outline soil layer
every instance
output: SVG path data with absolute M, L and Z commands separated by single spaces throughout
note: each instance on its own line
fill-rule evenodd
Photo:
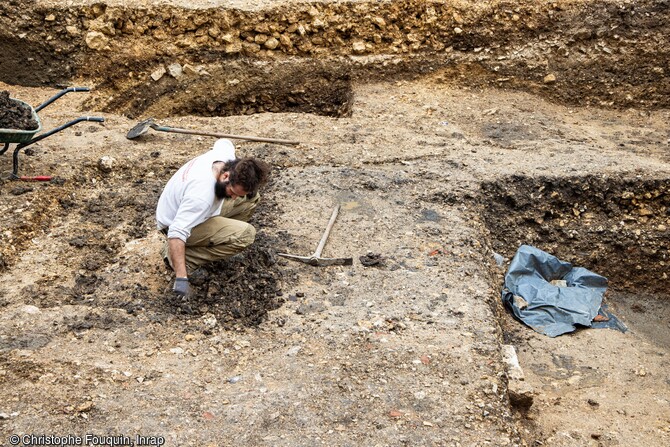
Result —
M 0 3 L 0 88 L 33 105 L 53 95 L 56 83 L 91 86 L 90 95 L 66 95 L 40 119 L 50 129 L 80 113 L 105 116 L 105 123 L 83 123 L 66 128 L 20 153 L 20 175 L 51 175 L 49 182 L 21 182 L 0 175 L 0 441 L 24 434 L 161 436 L 167 445 L 192 446 L 434 445 L 439 446 L 664 446 L 670 444 L 670 384 L 667 339 L 659 334 L 667 311 L 670 141 L 668 30 L 670 9 L 665 1 L 476 2 L 472 1 L 284 2 L 109 0 L 10 0 Z M 158 255 L 165 239 L 155 228 L 154 209 L 164 184 L 183 163 L 210 148 L 215 138 L 155 131 L 129 141 L 124 135 L 148 115 L 168 126 L 301 141 L 296 147 L 235 140 L 238 154 L 264 158 L 274 168 L 253 223 L 258 230 L 255 245 L 242 254 L 192 273 L 195 298 L 183 302 L 170 294 L 172 275 Z M 629 332 L 587 329 L 550 340 L 515 321 L 499 302 L 505 264 L 520 244 L 530 244 L 608 277 L 612 288 L 605 301 L 629 328 Z M 324 250 L 324 256 L 354 258 L 353 266 L 315 267 L 276 258 L 276 252 L 312 254 L 336 203 L 342 207 Z M 502 344 L 514 346 L 530 387 L 523 407 L 514 397 L 519 384 L 501 356 Z M 12 172 L 12 161 L 3 157 L 0 172 Z

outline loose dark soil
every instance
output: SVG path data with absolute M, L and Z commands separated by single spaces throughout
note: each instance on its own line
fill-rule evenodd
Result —
M 0 128 L 3 129 L 28 130 L 34 130 L 38 128 L 38 122 L 33 118 L 31 109 L 19 102 L 10 98 L 8 91 L 0 91 Z
M 280 275 L 273 246 L 277 243 L 260 234 L 258 240 L 248 249 L 242 253 L 229 259 L 206 265 L 198 269 L 189 276 L 194 293 L 191 297 L 185 298 L 174 295 L 169 289 L 163 299 L 171 313 L 187 317 L 213 315 L 220 326 L 229 329 L 246 326 L 256 326 L 266 320 L 268 311 L 276 309 L 284 302 L 278 281 Z M 200 330 L 207 331 L 207 325 Z

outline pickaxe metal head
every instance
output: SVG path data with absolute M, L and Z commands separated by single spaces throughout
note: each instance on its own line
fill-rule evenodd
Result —
M 353 265 L 353 258 L 323 258 L 312 256 L 300 256 L 282 253 L 278 253 L 278 255 L 283 257 L 308 264 L 314 266 L 323 266 L 346 265 Z

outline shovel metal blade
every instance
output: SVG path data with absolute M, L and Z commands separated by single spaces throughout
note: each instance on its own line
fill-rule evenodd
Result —
M 346 265 L 353 265 L 353 258 L 318 258 L 314 256 L 300 256 L 282 253 L 277 253 L 277 255 L 296 261 L 305 263 L 314 266 L 323 266 Z
M 154 122 L 153 118 L 149 118 L 143 121 L 142 121 L 136 125 L 127 133 L 126 138 L 129 139 L 134 139 L 144 134 L 151 128 L 157 126 Z

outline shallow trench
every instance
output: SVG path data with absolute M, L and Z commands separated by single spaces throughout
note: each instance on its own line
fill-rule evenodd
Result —
M 305 113 L 336 117 L 349 116 L 354 98 L 349 70 L 341 67 L 326 67 L 318 63 L 302 61 L 287 63 L 270 66 L 240 62 L 223 66 L 216 64 L 206 68 L 200 67 L 200 73 L 186 71 L 177 77 L 165 75 L 156 83 L 152 80 L 133 82 L 108 98 L 94 97 L 86 106 L 93 108 L 100 108 L 106 112 L 121 113 L 131 118 L 143 115 L 158 118 L 189 115 L 202 116 L 222 116 L 245 115 L 268 112 L 282 112 Z
M 489 233 L 491 247 L 510 261 L 520 244 L 533 245 L 561 259 L 607 277 L 609 284 L 602 303 L 625 330 L 624 334 L 612 329 L 590 329 L 552 338 L 534 332 L 513 317 L 500 303 L 498 313 L 504 342 L 515 347 L 525 378 L 524 385 L 534 388 L 532 405 L 515 403 L 520 430 L 529 445 L 641 445 L 657 445 L 659 434 L 645 428 L 654 424 L 645 416 L 665 414 L 664 403 L 652 397 L 668 386 L 666 357 L 670 352 L 670 335 L 667 330 L 670 313 L 670 288 L 667 271 L 670 242 L 670 181 L 666 178 L 647 178 L 630 174 L 622 177 L 590 176 L 565 178 L 513 176 L 481 184 L 482 213 Z M 496 289 L 500 290 L 504 272 L 498 271 L 493 274 Z M 602 410 L 595 414 L 592 409 L 600 406 Z M 649 381 L 638 380 L 653 375 Z
M 337 85 L 343 74 L 350 71 L 353 78 L 364 81 L 420 76 L 429 71 L 448 70 L 453 83 L 530 91 L 564 103 L 613 107 L 664 108 L 670 103 L 670 61 L 667 42 L 670 9 L 666 0 L 620 2 L 611 0 L 556 2 L 461 1 L 457 2 L 415 0 L 362 2 L 357 1 L 291 2 L 246 10 L 196 2 L 188 8 L 156 1 L 73 1 L 64 6 L 57 2 L 9 0 L 0 3 L 0 51 L 5 56 L 0 68 L 0 81 L 28 86 L 68 84 L 84 79 L 97 89 L 97 109 L 137 116 L 144 113 L 162 117 L 172 114 L 203 114 L 207 116 L 268 111 L 304 111 L 339 116 L 346 115 L 346 83 Z M 160 96 L 184 106 L 155 105 Z M 314 70 L 315 60 L 328 66 L 326 70 Z
M 513 176 L 502 180 L 481 184 L 482 198 L 487 205 L 484 216 L 491 238 L 493 250 L 510 259 L 520 244 L 533 245 L 577 266 L 585 267 L 608 278 L 610 288 L 620 291 L 632 292 L 637 291 L 654 294 L 665 301 L 669 299 L 670 281 L 668 274 L 670 239 L 670 179 L 621 178 L 598 176 L 557 178 Z
M 653 328 L 665 325 L 664 318 L 670 315 L 670 280 L 667 273 L 670 260 L 670 179 L 612 178 L 597 176 L 559 178 L 512 176 L 493 182 L 486 182 L 481 185 L 482 201 L 487 205 L 482 213 L 490 236 L 490 242 L 494 251 L 511 260 L 519 246 L 523 244 L 532 245 L 576 266 L 583 267 L 608 278 L 608 288 L 603 303 L 625 313 L 640 331 L 665 348 L 670 348 L 670 338 Z M 654 309 L 646 319 L 635 314 L 644 313 L 646 308 Z

